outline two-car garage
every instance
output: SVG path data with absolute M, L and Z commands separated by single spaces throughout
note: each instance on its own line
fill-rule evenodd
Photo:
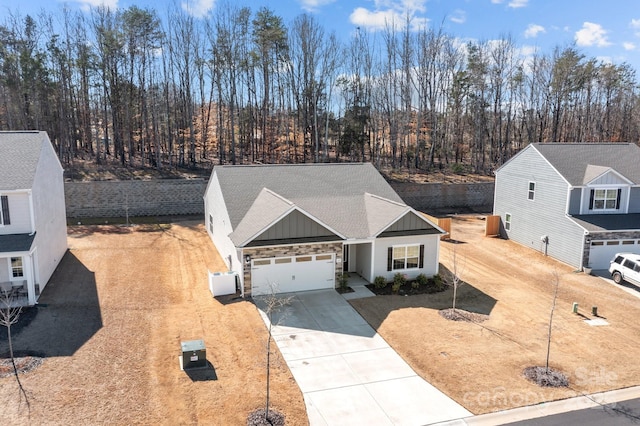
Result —
M 323 254 L 310 254 L 294 256 L 251 259 L 251 277 L 252 295 L 259 295 L 323 289 L 330 289 L 335 287 L 335 254 L 331 253 Z
M 616 253 L 625 252 L 640 253 L 640 240 L 636 239 L 601 240 L 595 239 L 591 241 L 589 256 L 589 264 L 591 268 L 595 270 L 602 269 L 608 269 L 610 262 L 614 257 Z

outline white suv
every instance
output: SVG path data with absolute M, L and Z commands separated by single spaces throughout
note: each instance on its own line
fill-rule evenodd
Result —
M 610 264 L 609 271 L 615 283 L 619 284 L 623 281 L 640 286 L 640 255 L 631 253 L 617 253 Z

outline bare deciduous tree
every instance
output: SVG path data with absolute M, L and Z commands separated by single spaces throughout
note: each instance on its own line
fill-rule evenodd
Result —
M 21 394 L 24 398 L 28 409 L 30 412 L 30 402 L 27 394 L 20 380 L 13 349 L 13 343 L 11 331 L 11 327 L 18 322 L 20 315 L 22 311 L 22 307 L 17 304 L 13 295 L 9 292 L 0 292 L 0 326 L 6 327 L 8 340 L 9 352 L 14 374 Z

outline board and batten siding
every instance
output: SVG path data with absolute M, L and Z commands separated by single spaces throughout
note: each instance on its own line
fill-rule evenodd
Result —
M 581 267 L 583 247 L 584 230 L 568 218 L 566 214 L 569 185 L 531 144 L 496 171 L 496 182 L 494 205 L 494 213 L 502 218 L 501 235 L 523 245 L 544 253 L 568 264 L 577 267 Z M 529 182 L 535 182 L 534 200 L 528 200 Z M 505 213 L 511 214 L 511 223 L 509 232 L 504 229 Z M 547 245 L 542 241 L 545 236 L 549 239 Z
M 336 235 L 317 222 L 300 212 L 295 210 L 270 227 L 254 239 L 254 241 L 265 241 L 281 239 L 290 239 L 316 237 L 331 237 Z

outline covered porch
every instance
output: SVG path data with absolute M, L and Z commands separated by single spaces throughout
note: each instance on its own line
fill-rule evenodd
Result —
M 35 234 L 12 234 L 10 235 L 0 235 L 0 305 L 5 306 L 9 304 L 13 306 L 26 306 L 35 305 L 40 293 L 35 268 L 36 248 L 32 247 Z
M 0 282 L 0 308 L 23 306 L 29 306 L 28 288 L 26 280 L 21 280 L 17 281 L 6 281 Z

